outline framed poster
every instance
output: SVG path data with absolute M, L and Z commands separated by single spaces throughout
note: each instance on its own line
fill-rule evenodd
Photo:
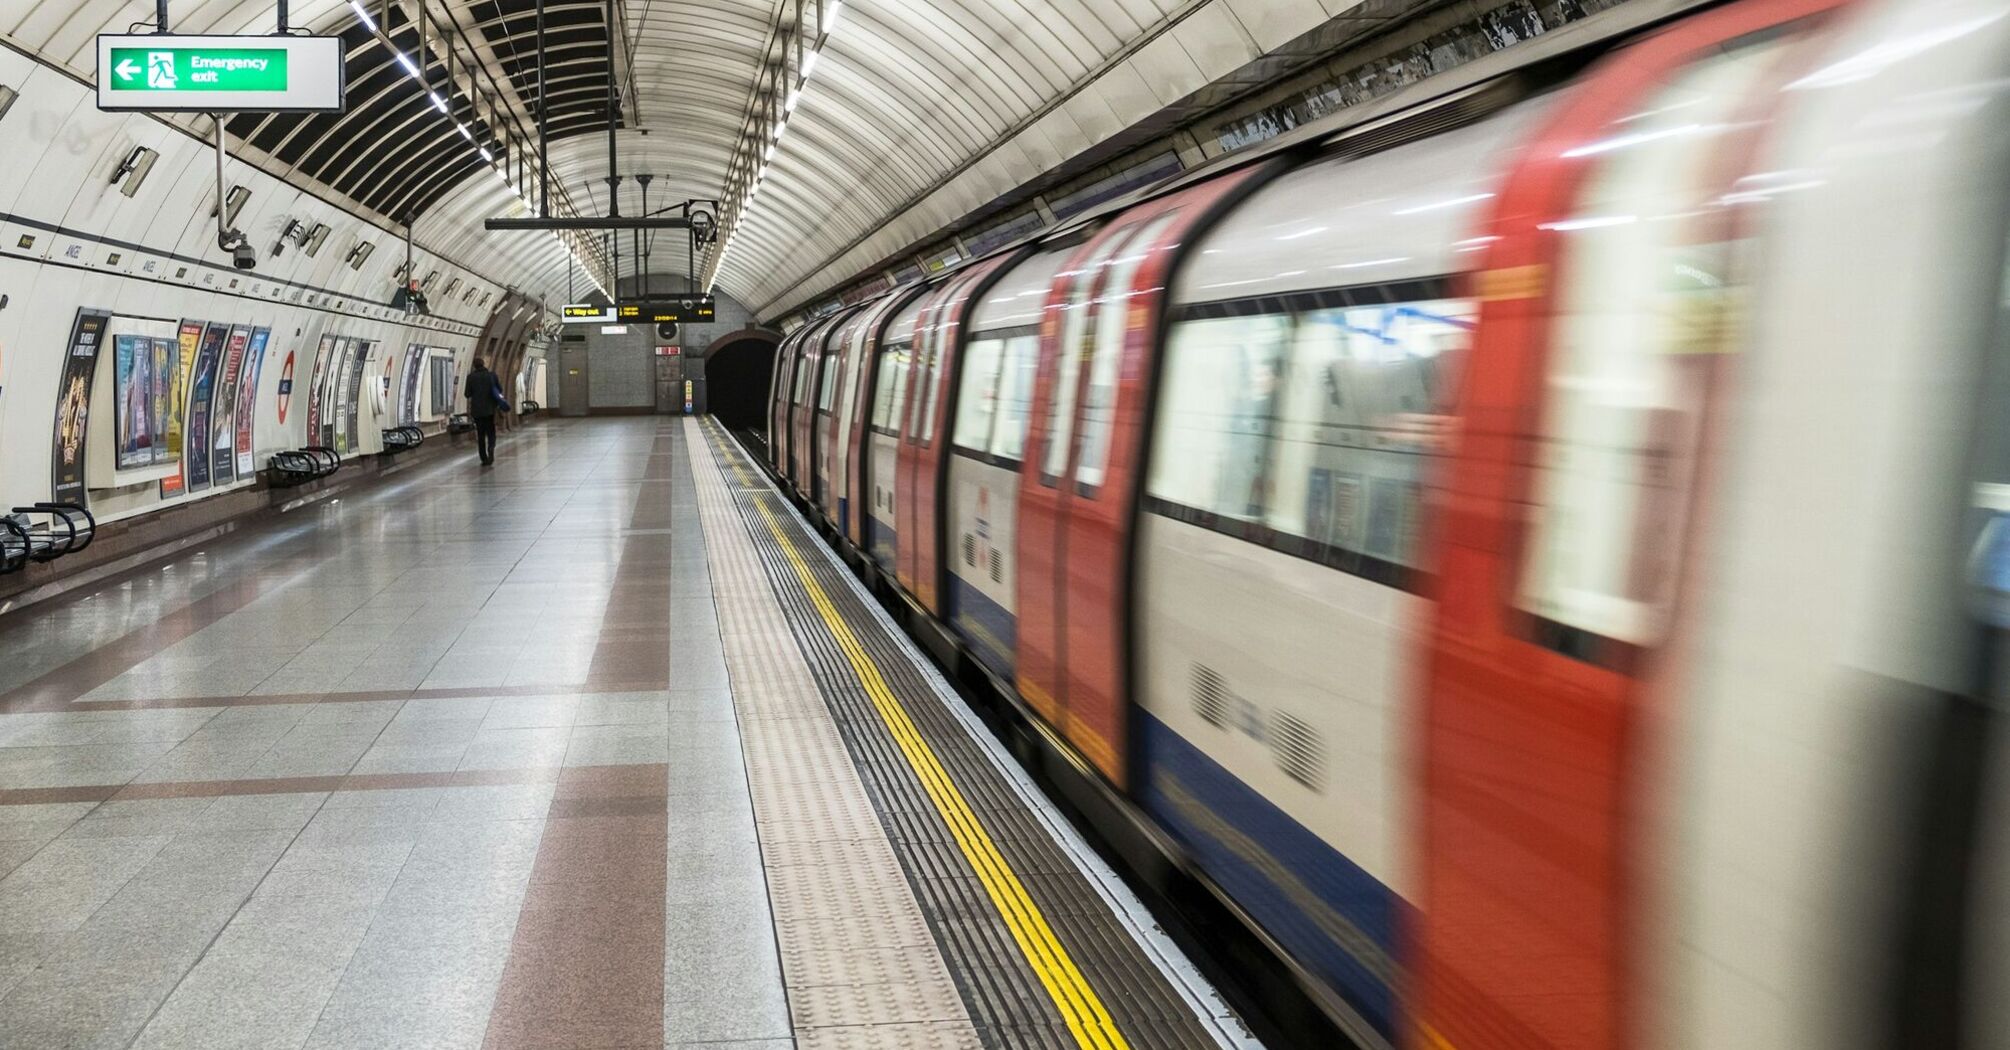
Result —
M 212 428 L 209 444 L 212 466 L 211 472 L 214 483 L 220 485 L 234 481 L 236 476 L 235 438 L 237 427 L 237 395 L 250 335 L 250 328 L 240 325 L 231 329 L 213 393 Z
M 152 462 L 163 463 L 173 461 L 166 443 L 174 411 L 172 394 L 179 369 L 179 347 L 176 339 L 155 337 L 150 340 L 153 358 L 152 387 L 149 393 L 150 412 L 156 426 Z
M 345 448 L 350 451 L 360 450 L 360 417 L 363 383 L 369 368 L 369 355 L 375 344 L 356 339 L 347 377 L 346 399 L 343 423 Z
M 190 389 L 186 442 L 187 454 L 183 459 L 183 474 L 188 492 L 205 491 L 212 483 L 211 458 L 208 454 L 214 394 L 220 365 L 229 333 L 227 325 L 211 324 L 203 331 Z
M 324 445 L 321 429 L 322 398 L 325 384 L 325 375 L 335 351 L 336 338 L 331 335 L 322 335 L 315 354 L 307 397 L 307 409 L 305 442 L 309 445 Z
M 347 453 L 346 426 L 347 407 L 344 401 L 344 395 L 348 389 L 348 376 L 355 349 L 354 339 L 342 338 L 337 341 L 335 354 L 327 378 L 328 391 L 324 394 L 322 417 L 322 435 L 319 444 L 332 448 L 339 453 Z
M 404 360 L 404 374 L 399 421 L 400 425 L 415 425 L 418 421 L 418 397 L 420 382 L 421 367 L 425 358 L 425 348 L 420 344 L 412 344 L 407 350 Z
M 87 501 L 84 459 L 90 398 L 102 342 L 111 317 L 110 312 L 81 308 L 77 313 L 66 349 L 64 365 L 60 376 L 53 428 L 52 467 L 52 500 L 83 505 Z
M 113 378 L 115 386 L 117 411 L 113 429 L 116 446 L 115 462 L 118 469 L 130 469 L 152 465 L 155 459 L 156 446 L 164 437 L 155 418 L 154 340 L 148 336 L 119 334 L 113 336 L 114 357 Z
M 193 371 L 205 322 L 194 320 L 183 320 L 178 331 L 176 366 L 170 378 L 168 427 L 165 446 L 166 460 L 171 461 L 183 459 Z M 165 499 L 182 493 L 185 489 L 186 467 L 182 471 L 160 481 L 160 496 Z
M 454 362 L 450 356 L 439 355 L 430 357 L 430 408 L 435 418 L 446 418 L 452 414 L 455 403 L 454 378 Z
M 254 452 L 255 416 L 259 383 L 262 373 L 262 366 L 271 329 L 262 327 L 251 332 L 236 400 L 236 422 L 235 445 L 236 471 L 240 478 L 250 477 L 255 471 Z

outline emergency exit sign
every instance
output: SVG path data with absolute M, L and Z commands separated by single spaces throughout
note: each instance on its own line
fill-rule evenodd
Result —
M 345 107 L 345 81 L 342 42 L 338 37 L 266 36 L 196 36 L 150 34 L 98 36 L 98 107 L 103 110 L 235 112 L 240 111 L 342 111 Z

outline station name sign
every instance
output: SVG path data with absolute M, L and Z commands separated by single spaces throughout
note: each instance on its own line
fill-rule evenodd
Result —
M 338 37 L 290 36 L 206 36 L 167 34 L 135 34 L 97 36 L 97 106 L 104 111 L 199 112 L 275 111 L 340 112 L 346 107 L 343 41 Z
M 716 299 L 711 296 L 694 296 L 686 298 L 643 302 L 626 302 L 612 305 L 570 304 L 562 306 L 561 317 L 563 322 L 578 324 L 633 323 L 708 323 L 716 320 Z

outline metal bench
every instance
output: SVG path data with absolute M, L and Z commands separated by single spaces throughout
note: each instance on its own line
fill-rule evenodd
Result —
M 95 536 L 95 518 L 85 507 L 72 503 L 38 502 L 29 506 L 13 506 L 10 517 L 0 518 L 0 574 L 19 572 L 31 563 L 46 563 L 87 548 Z
M 268 464 L 272 474 L 271 484 L 277 487 L 290 487 L 331 476 L 340 469 L 340 456 L 333 449 L 323 446 L 309 446 L 296 450 L 279 452 L 270 457 Z
M 395 454 L 415 449 L 423 443 L 424 432 L 418 426 L 401 426 L 382 430 L 383 448 L 386 453 Z

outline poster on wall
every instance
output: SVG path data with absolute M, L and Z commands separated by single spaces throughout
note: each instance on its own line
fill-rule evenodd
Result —
M 212 404 L 219 368 L 229 333 L 227 326 L 211 324 L 203 332 L 191 383 L 186 431 L 188 453 L 183 459 L 183 474 L 187 490 L 191 492 L 205 491 L 212 483 L 210 456 L 206 453 L 211 432 Z
M 320 428 L 322 399 L 325 373 L 330 366 L 335 344 L 335 336 L 323 335 L 316 350 L 307 394 L 306 443 L 310 446 L 323 444 Z
M 104 311 L 78 309 L 59 384 L 54 423 L 54 441 L 52 453 L 52 500 L 83 505 L 86 501 L 84 452 L 90 396 L 103 337 L 111 315 Z
M 231 329 L 216 384 L 213 389 L 212 428 L 209 445 L 212 463 L 212 480 L 219 485 L 229 483 L 236 478 L 235 436 L 237 425 L 236 401 L 250 335 L 249 327 L 240 325 Z
M 368 371 L 368 356 L 374 344 L 358 340 L 356 345 L 349 375 L 345 413 L 346 446 L 351 450 L 360 450 L 360 413 L 363 381 Z
M 152 460 L 155 464 L 173 462 L 167 444 L 167 437 L 173 416 L 173 388 L 179 369 L 179 347 L 177 339 L 156 337 L 151 340 L 151 352 L 153 356 L 152 388 L 149 394 L 151 414 L 156 426 L 156 439 L 154 443 Z
M 323 396 L 322 435 L 318 443 L 334 449 L 339 453 L 347 451 L 344 421 L 346 407 L 343 403 L 343 393 L 348 389 L 347 376 L 354 347 L 352 340 L 345 338 L 337 341 L 334 357 L 326 381 L 328 389 Z
M 271 329 L 262 327 L 252 330 L 237 395 L 235 447 L 236 468 L 239 478 L 249 477 L 255 472 L 254 453 L 254 428 L 257 397 L 263 362 Z
M 176 365 L 170 376 L 167 435 L 165 444 L 166 460 L 173 461 L 183 458 L 192 375 L 205 322 L 185 319 L 180 326 L 177 339 Z M 185 469 L 159 481 L 160 495 L 164 499 L 181 494 L 185 489 Z
M 454 375 L 454 364 L 451 357 L 437 356 L 431 358 L 430 372 L 431 384 L 430 407 L 435 419 L 452 415 L 455 402 L 453 385 Z
M 114 336 L 114 378 L 117 408 L 114 430 L 116 445 L 116 465 L 120 470 L 149 466 L 154 462 L 156 444 L 163 438 L 156 426 L 153 414 L 154 368 L 153 340 L 147 336 L 119 334 Z
M 422 364 L 425 356 L 425 348 L 420 344 L 412 344 L 408 348 L 404 361 L 404 380 L 399 417 L 400 425 L 415 425 L 418 421 L 418 391 Z

